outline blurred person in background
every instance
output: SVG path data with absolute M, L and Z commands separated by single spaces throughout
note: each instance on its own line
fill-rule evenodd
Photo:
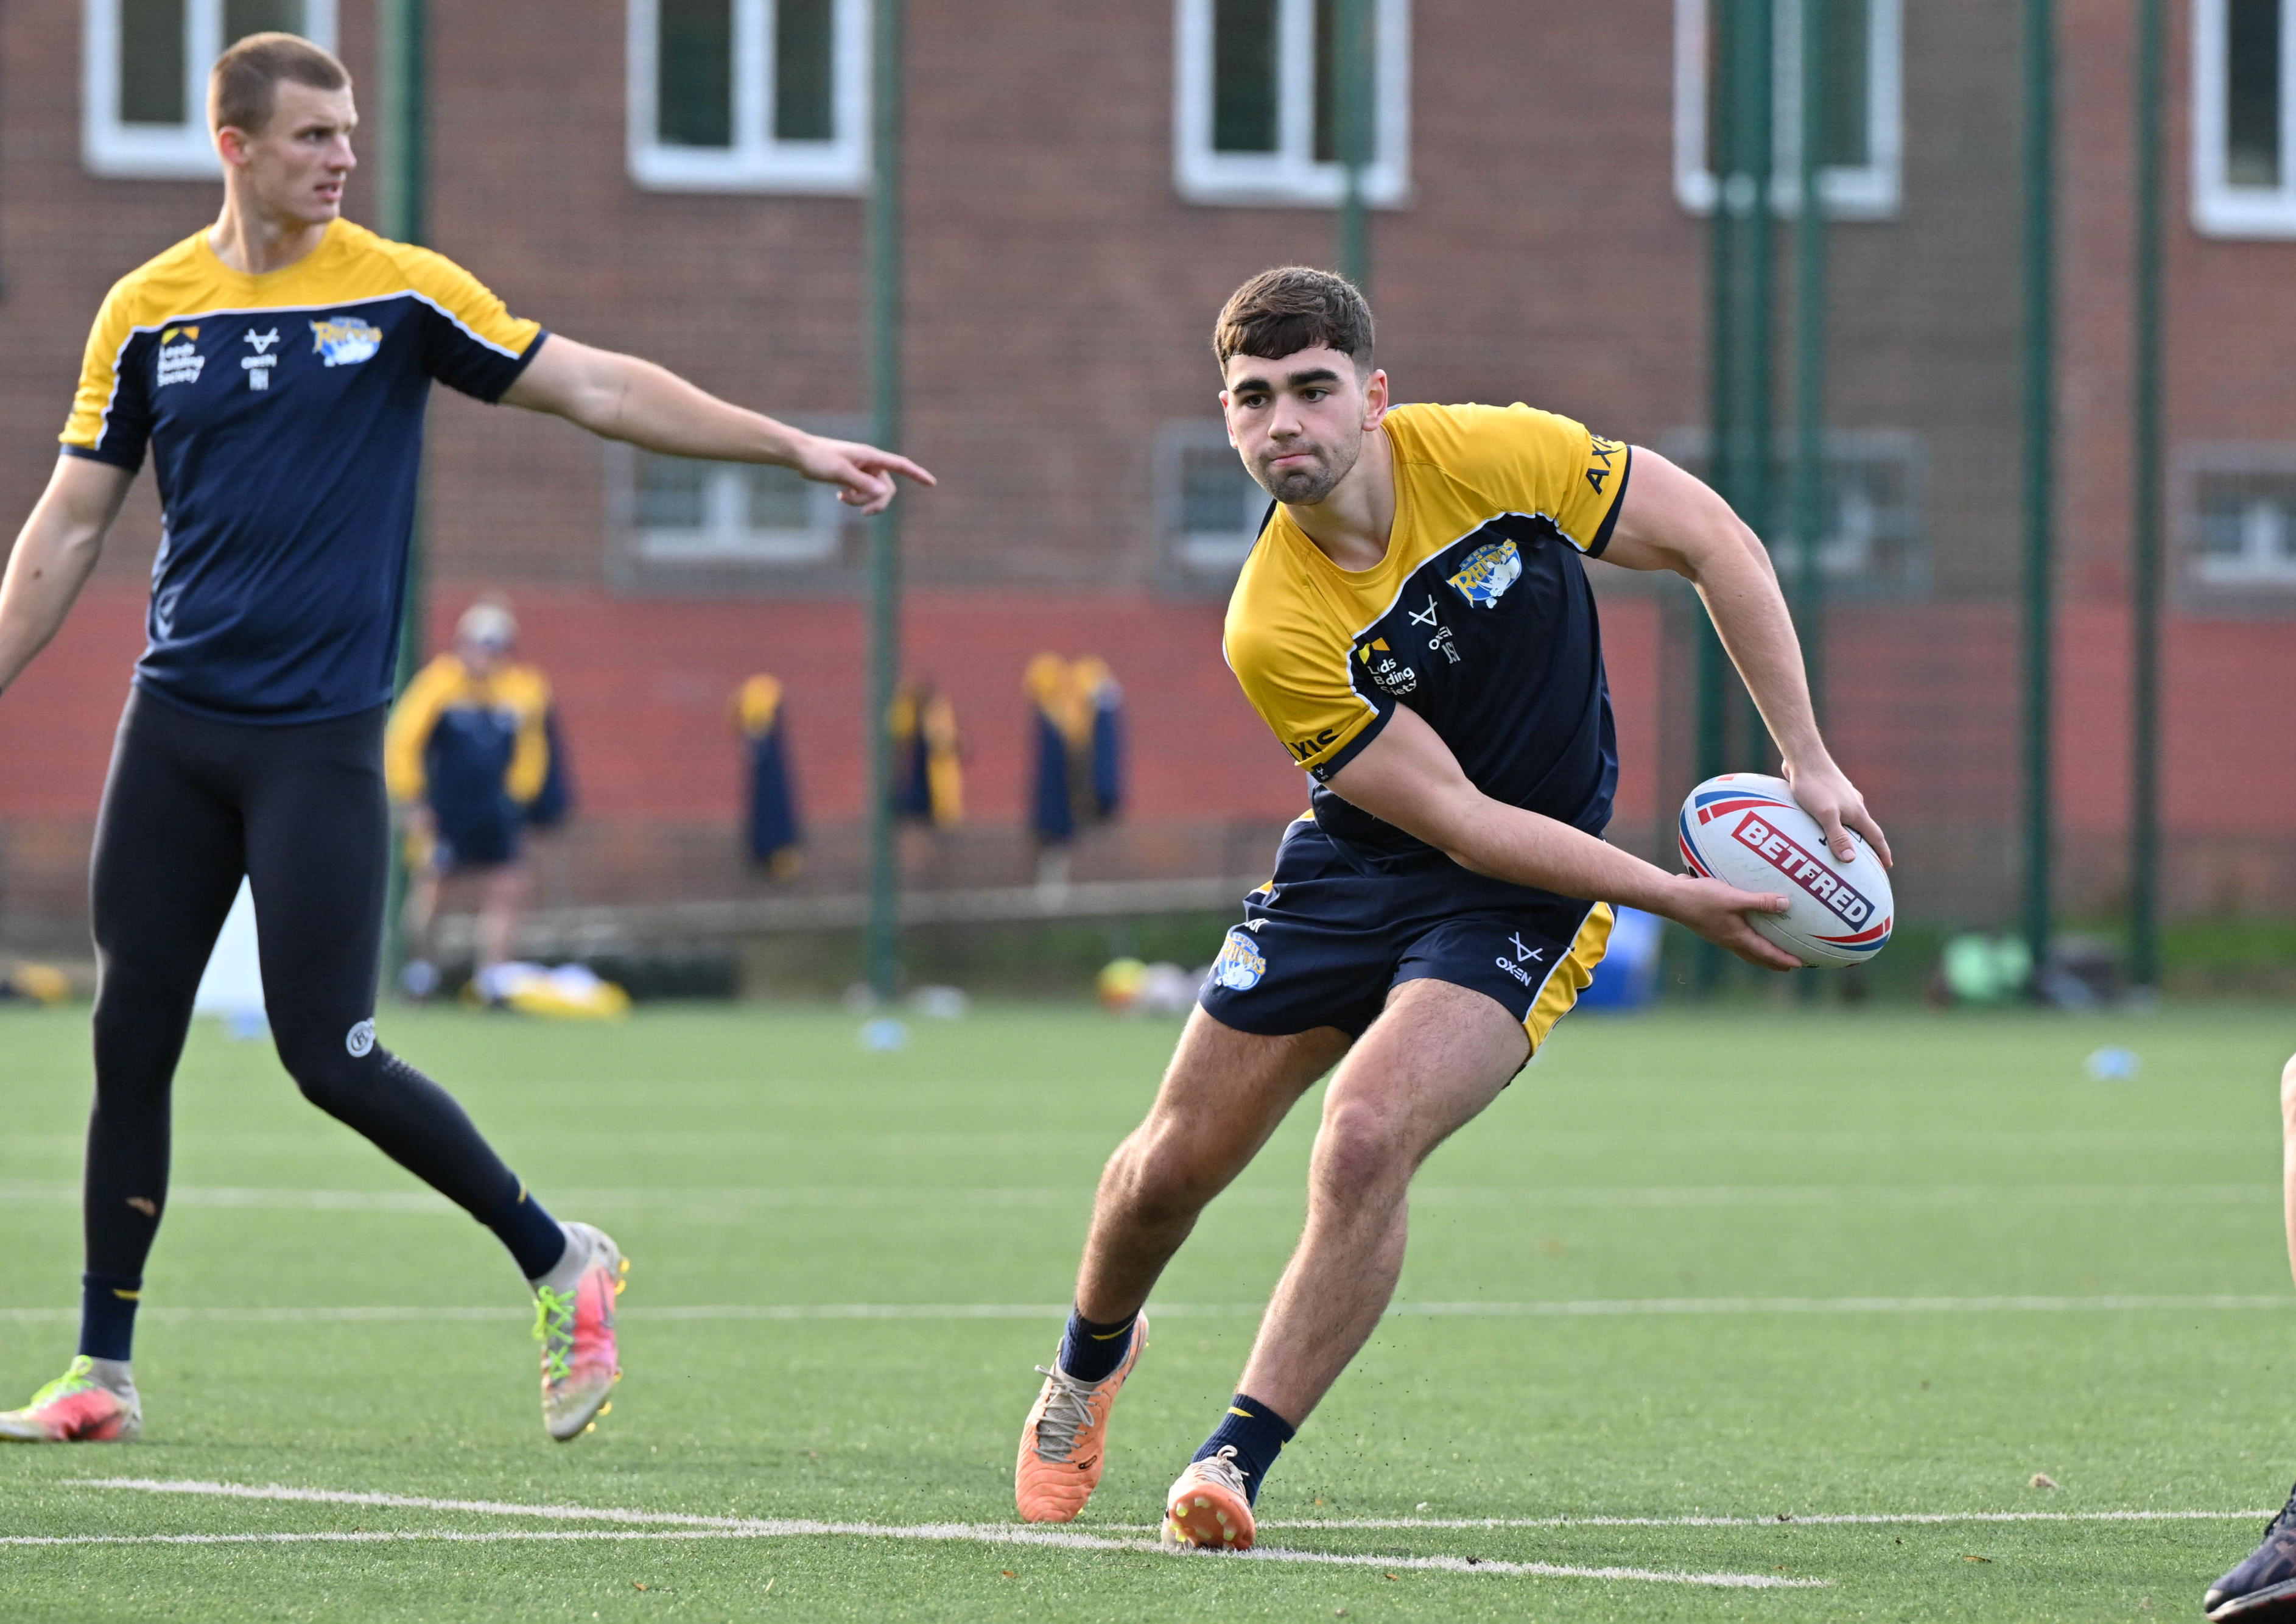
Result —
M 0 1439 L 56 1442 L 130 1439 L 143 1423 L 129 1357 L 144 1267 L 168 1201 L 172 1085 L 201 976 L 243 877 L 253 890 L 266 1003 L 279 1058 L 306 1095 L 485 1225 L 510 1252 L 536 1301 L 545 1422 L 553 1438 L 574 1439 L 594 1424 L 619 1375 L 613 1308 L 624 1264 L 610 1236 L 550 1216 L 444 1088 L 378 1042 L 374 1019 L 390 857 L 381 741 L 397 662 L 425 406 L 434 381 L 488 403 L 507 402 L 666 455 L 789 466 L 869 514 L 893 500 L 896 475 L 932 482 L 914 463 L 873 447 L 817 437 L 718 399 L 656 365 L 546 333 L 442 255 L 385 239 L 340 217 L 358 120 L 349 76 L 332 53 L 291 34 L 242 38 L 210 71 L 207 114 L 225 185 L 218 218 L 118 281 L 97 314 L 51 480 L 20 530 L 0 586 L 0 693 L 55 635 L 92 570 L 147 453 L 165 516 L 143 653 L 119 727 L 96 827 L 91 891 L 99 980 L 93 1025 L 95 1085 L 84 1183 L 85 1267 L 78 1357 L 22 1408 L 0 1415 Z M 441 165 L 485 161 L 484 151 L 447 148 Z
M 905 867 L 915 868 L 928 862 L 935 848 L 934 837 L 964 820 L 964 794 L 960 742 L 952 703 L 929 680 L 906 681 L 898 686 L 887 719 L 894 750 L 894 811 L 902 824 Z
M 1029 798 L 1037 882 L 1055 887 L 1067 882 L 1071 843 L 1081 831 L 1113 818 L 1122 798 L 1122 692 L 1104 661 L 1089 655 L 1070 662 L 1048 651 L 1033 658 L 1024 671 L 1023 688 L 1030 704 L 1035 750 Z
M 411 954 L 400 980 L 409 997 L 426 999 L 439 988 L 433 932 L 441 890 L 448 878 L 469 878 L 480 890 L 473 982 L 482 1001 L 498 1001 L 488 972 L 510 959 L 519 915 L 531 892 L 531 873 L 523 850 L 523 833 L 554 777 L 562 784 L 548 680 L 537 667 L 514 660 L 517 624 L 506 603 L 489 597 L 471 604 L 459 619 L 454 649 L 437 656 L 412 681 L 392 711 L 383 741 L 386 783 L 406 829 L 409 883 L 403 920 Z M 550 811 L 563 816 L 563 792 Z
M 775 677 L 760 673 L 747 678 L 730 701 L 733 724 L 745 748 L 745 793 L 744 846 L 749 859 L 777 880 L 793 877 L 801 866 L 801 828 L 787 745 L 783 686 Z

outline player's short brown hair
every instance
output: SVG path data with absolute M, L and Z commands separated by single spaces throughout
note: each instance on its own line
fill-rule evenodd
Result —
M 275 110 L 277 86 L 283 80 L 330 91 L 348 88 L 353 81 L 341 62 L 330 52 L 300 37 L 284 32 L 265 32 L 247 36 L 230 46 L 216 62 L 209 78 L 209 115 L 211 128 L 236 127 L 250 135 L 261 135 Z
M 1318 269 L 1297 266 L 1269 269 L 1253 276 L 1233 293 L 1219 314 L 1212 340 L 1216 356 L 1223 372 L 1231 357 L 1240 354 L 1275 358 L 1313 348 L 1331 348 L 1350 356 L 1361 373 L 1369 371 L 1375 337 L 1373 316 L 1361 292 L 1347 278 Z

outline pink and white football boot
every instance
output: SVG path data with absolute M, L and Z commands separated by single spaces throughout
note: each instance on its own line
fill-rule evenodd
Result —
M 25 1442 L 129 1441 L 139 1434 L 141 1424 L 140 1401 L 130 1384 L 124 1394 L 103 1384 L 93 1375 L 93 1360 L 85 1355 L 74 1357 L 66 1374 L 39 1389 L 23 1408 L 0 1413 L 0 1440 Z
M 595 1429 L 595 1418 L 610 1411 L 611 1388 L 620 1379 L 616 1337 L 616 1300 L 625 1286 L 628 1266 L 612 1240 L 593 1226 L 570 1221 L 565 1225 L 570 1245 L 586 1248 L 586 1255 L 571 1286 L 562 1290 L 536 1283 L 537 1315 L 534 1334 L 541 1345 L 541 1398 L 545 1427 L 554 1439 L 565 1442 Z

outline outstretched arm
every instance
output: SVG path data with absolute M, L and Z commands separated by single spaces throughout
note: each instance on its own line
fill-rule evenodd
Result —
M 1721 497 L 1703 483 L 1654 452 L 1636 446 L 1632 454 L 1631 477 L 1604 559 L 1629 569 L 1671 570 L 1693 583 L 1776 743 L 1797 801 L 1824 830 L 1835 855 L 1846 862 L 1855 854 L 1844 825 L 1866 836 L 1886 865 L 1892 861 L 1886 838 L 1857 790 L 1833 760 L 1817 729 L 1796 633 L 1766 548 Z
M 937 482 L 930 472 L 906 458 L 866 445 L 819 437 L 721 400 L 652 362 L 581 344 L 553 332 L 503 397 L 508 404 L 559 415 L 602 437 L 622 440 L 658 453 L 711 460 L 777 463 L 795 469 L 807 479 L 838 485 L 841 500 L 870 515 L 882 511 L 893 499 L 897 473 L 930 487 Z
M 1783 896 L 1742 891 L 1720 881 L 1672 874 L 1562 822 L 1496 800 L 1474 788 L 1448 747 L 1427 722 L 1406 706 L 1398 706 L 1376 738 L 1328 780 L 1327 787 L 1349 802 L 1425 841 L 1472 872 L 1570 897 L 1628 904 L 1672 919 L 1755 964 L 1781 971 L 1800 968 L 1800 961 L 1752 930 L 1744 915 L 1786 911 Z
M 104 541 L 134 479 L 133 472 L 106 463 L 67 455 L 59 456 L 48 484 L 20 531 L 0 582 L 0 692 L 4 690 L 56 633 L 97 561 Z

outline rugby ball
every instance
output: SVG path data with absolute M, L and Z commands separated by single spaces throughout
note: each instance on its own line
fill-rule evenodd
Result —
M 1790 904 L 1784 915 L 1748 915 L 1752 928 L 1810 966 L 1839 966 L 1867 962 L 1889 942 L 1895 905 L 1887 872 L 1865 839 L 1850 831 L 1857 855 L 1846 865 L 1833 857 L 1819 824 L 1798 806 L 1785 780 L 1763 775 L 1727 774 L 1707 780 L 1693 790 L 1683 806 L 1679 825 L 1680 855 L 1690 872 L 1749 890 L 1782 893 Z

